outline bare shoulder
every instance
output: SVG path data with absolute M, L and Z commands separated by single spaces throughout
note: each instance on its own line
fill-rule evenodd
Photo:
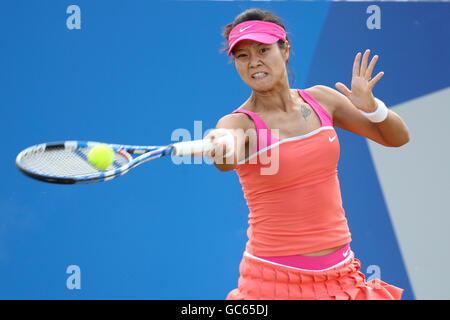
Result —
M 231 113 L 233 114 L 228 114 L 224 116 L 220 119 L 219 120 L 215 128 L 236 129 L 243 129 L 244 131 L 248 129 L 254 128 L 254 124 L 253 122 L 246 114 L 242 113 Z

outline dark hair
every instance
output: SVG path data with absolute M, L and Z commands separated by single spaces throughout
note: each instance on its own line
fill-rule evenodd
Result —
M 228 52 L 229 48 L 228 43 L 229 36 L 233 28 L 237 25 L 243 22 L 251 20 L 258 20 L 272 22 L 280 26 L 286 30 L 286 29 L 280 18 L 275 15 L 271 12 L 253 8 L 254 9 L 249 9 L 241 13 L 235 18 L 233 22 L 226 25 L 223 30 L 222 34 L 226 41 L 222 43 L 225 47 L 219 51 L 222 52 Z M 281 38 L 277 43 L 280 49 L 284 49 L 286 44 Z M 288 73 L 292 75 L 292 78 L 294 78 L 294 74 L 287 64 L 289 60 L 286 63 Z M 286 31 L 286 40 L 290 42 L 288 37 L 288 33 Z

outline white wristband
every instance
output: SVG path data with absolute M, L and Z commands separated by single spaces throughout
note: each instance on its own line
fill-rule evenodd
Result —
M 384 121 L 387 118 L 388 114 L 388 109 L 384 103 L 383 101 L 374 97 L 375 100 L 377 104 L 377 108 L 374 112 L 368 113 L 361 110 L 360 111 L 363 115 L 367 117 L 370 121 L 376 123 Z

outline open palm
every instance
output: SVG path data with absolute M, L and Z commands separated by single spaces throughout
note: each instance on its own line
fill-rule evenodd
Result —
M 384 74 L 384 72 L 379 72 L 372 80 L 371 77 L 372 73 L 379 55 L 375 55 L 372 59 L 369 65 L 367 65 L 370 52 L 369 48 L 365 52 L 360 67 L 361 54 L 359 51 L 357 54 L 354 61 L 351 85 L 351 90 L 348 89 L 343 83 L 339 82 L 335 84 L 336 88 L 350 100 L 356 108 L 366 112 L 372 112 L 376 110 L 377 106 L 372 93 L 372 89 L 378 81 Z

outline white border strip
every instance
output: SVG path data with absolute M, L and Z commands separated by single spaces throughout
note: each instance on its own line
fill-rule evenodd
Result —
M 326 271 L 337 267 L 345 263 L 351 259 L 354 255 L 353 251 L 350 251 L 350 254 L 342 261 L 328 268 L 319 270 L 315 270 L 303 269 L 285 265 L 266 260 L 258 257 L 254 256 L 246 251 L 245 250 L 244 255 L 250 258 L 267 263 L 275 265 L 292 269 L 296 270 L 312 272 L 317 272 Z
M 286 142 L 294 141 L 296 140 L 300 140 L 309 137 L 318 133 L 324 130 L 334 129 L 334 127 L 332 126 L 322 126 L 304 135 L 297 136 L 289 138 L 283 139 L 265 148 L 258 151 L 242 161 L 238 162 L 238 165 L 244 164 L 246 162 L 260 154 L 270 149 Z
M 171 1 L 186 2 L 288 2 L 292 3 L 299 2 L 414 2 L 428 2 L 432 3 L 449 2 L 450 0 L 173 0 Z

